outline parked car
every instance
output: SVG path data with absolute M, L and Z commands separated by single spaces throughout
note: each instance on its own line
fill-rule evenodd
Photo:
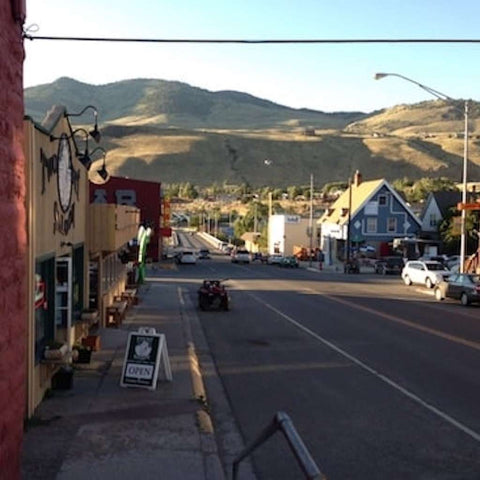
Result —
M 176 258 L 176 262 L 179 264 L 196 264 L 196 257 L 193 251 L 188 251 L 186 250 L 179 253 Z
M 447 263 L 447 266 L 451 271 L 453 267 L 459 267 L 460 263 L 460 255 L 452 255 L 450 256 L 449 256 L 446 263 Z
M 431 288 L 435 285 L 451 275 L 451 272 L 441 263 L 437 261 L 427 261 L 413 260 L 406 263 L 402 270 L 401 277 L 406 285 L 411 285 L 412 283 L 425 285 L 427 288 Z
M 231 254 L 234 249 L 234 247 L 235 246 L 224 243 L 225 244 L 222 244 L 221 248 L 220 248 L 223 253 L 227 255 L 231 255 Z
M 232 252 L 231 257 L 231 262 L 234 263 L 249 263 L 250 261 L 250 254 L 247 250 L 243 249 L 239 249 L 237 250 Z
M 389 274 L 396 274 L 400 275 L 404 266 L 404 262 L 402 257 L 398 256 L 388 256 L 380 259 L 376 261 L 374 265 L 374 269 L 375 273 L 384 275 Z
M 271 265 L 275 264 L 278 265 L 282 262 L 283 258 L 283 255 L 279 254 L 272 254 L 267 257 L 267 264 Z
M 208 248 L 203 248 L 199 250 L 198 255 L 198 259 L 210 259 L 210 252 Z
M 434 255 L 432 256 L 424 256 L 417 259 L 417 260 L 424 261 L 436 261 L 441 263 L 446 267 L 448 268 L 448 257 L 445 255 Z
M 267 261 L 267 257 L 260 252 L 256 252 L 252 254 L 251 262 L 260 261 L 261 263 L 265 263 Z
M 440 301 L 447 297 L 459 300 L 462 305 L 466 306 L 472 303 L 480 303 L 480 275 L 476 274 L 461 273 L 457 273 L 450 276 L 436 285 L 434 291 L 436 299 Z
M 288 256 L 286 257 L 282 257 L 281 262 L 278 264 L 282 267 L 294 268 L 298 268 L 299 267 L 299 263 L 296 257 L 294 256 Z

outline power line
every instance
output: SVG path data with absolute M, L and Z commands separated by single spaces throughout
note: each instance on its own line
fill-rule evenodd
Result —
M 31 35 L 25 30 L 23 37 L 29 40 L 72 41 L 95 42 L 130 43 L 167 43 L 190 44 L 389 44 L 476 44 L 480 43 L 480 39 L 443 39 L 439 38 L 435 39 L 420 39 L 422 38 L 412 39 L 249 39 L 177 39 L 133 38 L 93 37 L 44 36 Z

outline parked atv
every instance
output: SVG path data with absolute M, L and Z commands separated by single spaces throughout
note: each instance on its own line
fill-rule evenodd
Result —
M 202 285 L 198 291 L 198 307 L 202 310 L 220 309 L 228 311 L 230 306 L 230 300 L 227 292 L 224 286 L 220 280 L 204 280 Z
M 345 262 L 344 267 L 344 273 L 348 274 L 353 273 L 360 273 L 360 265 L 358 259 L 354 258 L 355 259 L 349 259 L 351 260 Z

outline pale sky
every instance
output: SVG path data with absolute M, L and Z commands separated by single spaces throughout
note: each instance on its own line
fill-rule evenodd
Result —
M 480 44 L 314 44 L 272 45 L 107 43 L 34 40 L 26 40 L 24 87 L 49 83 L 64 75 L 86 83 L 99 85 L 126 79 L 149 78 L 179 81 L 211 91 L 236 90 L 292 107 L 327 111 L 370 111 L 395 105 L 434 99 L 428 93 L 408 82 L 392 77 L 377 81 L 373 79 L 375 72 L 398 73 L 455 98 L 480 100 Z M 163 0 L 27 0 L 27 27 L 35 23 L 40 29 L 32 35 L 54 36 L 177 39 L 323 39 L 480 39 L 480 0 Z

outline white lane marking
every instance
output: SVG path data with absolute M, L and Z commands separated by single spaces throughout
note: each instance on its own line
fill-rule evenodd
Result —
M 391 379 L 369 366 L 359 359 L 355 357 L 326 339 L 322 337 L 271 305 L 250 292 L 244 291 L 245 293 L 264 305 L 298 328 L 330 348 L 368 372 L 414 401 L 452 425 L 465 433 L 478 442 L 480 442 L 480 434 L 476 432 L 468 427 L 416 395 L 412 392 L 403 387 Z

